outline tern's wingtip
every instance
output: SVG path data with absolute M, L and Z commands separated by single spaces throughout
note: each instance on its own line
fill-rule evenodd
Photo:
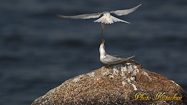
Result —
M 137 6 L 135 7 L 139 7 L 143 4 L 141 3 Z
M 132 57 L 132 58 L 136 56 L 134 55 L 130 57 Z
M 54 15 L 55 17 L 64 18 L 69 18 L 69 16 L 58 15 Z
M 53 15 L 56 17 L 60 17 L 60 15 Z

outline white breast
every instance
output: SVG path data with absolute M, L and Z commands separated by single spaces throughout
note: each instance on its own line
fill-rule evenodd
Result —
M 113 17 L 112 19 L 113 15 L 112 17 L 109 12 L 105 12 L 107 13 L 103 13 L 103 16 L 93 22 L 99 22 L 107 24 L 111 24 L 115 22 L 113 22 Z

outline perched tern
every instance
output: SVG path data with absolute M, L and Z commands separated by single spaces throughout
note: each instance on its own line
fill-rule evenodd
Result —
M 130 59 L 131 58 L 135 57 L 133 56 L 126 58 L 121 58 L 109 55 L 105 52 L 105 48 L 104 43 L 105 43 L 104 39 L 100 45 L 99 51 L 100 53 L 100 61 L 105 64 L 109 64 L 108 65 L 121 63 Z
M 129 22 L 119 19 L 111 15 L 111 13 L 112 13 L 118 16 L 126 15 L 134 11 L 140 6 L 142 5 L 140 3 L 139 5 L 135 7 L 130 9 L 120 10 L 113 11 L 107 12 L 95 13 L 89 14 L 85 14 L 72 16 L 56 15 L 57 17 L 64 18 L 80 19 L 85 19 L 96 18 L 100 18 L 96 20 L 93 22 L 97 22 L 101 23 L 102 30 L 101 35 L 103 32 L 104 28 L 106 24 L 111 24 L 115 22 L 122 22 L 130 24 Z

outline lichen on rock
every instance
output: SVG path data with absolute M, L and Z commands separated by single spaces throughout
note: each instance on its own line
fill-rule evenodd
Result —
M 59 86 L 51 90 L 43 96 L 36 99 L 31 105 L 129 105 L 146 104 L 150 105 L 154 104 L 159 105 L 168 105 L 172 104 L 183 105 L 187 104 L 187 95 L 183 89 L 176 83 L 159 74 L 149 71 L 145 69 L 139 64 L 133 60 L 129 60 L 120 64 L 112 65 L 107 67 L 105 66 L 86 74 L 80 75 L 66 81 Z M 182 100 L 175 101 L 171 100 L 170 101 L 166 100 L 151 100 L 157 98 L 157 93 L 164 93 L 162 97 L 168 96 L 173 97 L 177 92 L 177 97 L 182 97 Z M 148 100 L 135 100 L 137 94 L 144 94 L 144 96 L 152 99 Z

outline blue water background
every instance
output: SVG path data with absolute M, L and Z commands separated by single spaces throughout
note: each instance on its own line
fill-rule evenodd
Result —
M 102 37 L 104 37 L 106 41 L 106 52 L 112 55 L 120 55 L 125 57 L 133 55 L 137 56 L 133 59 L 141 64 L 144 68 L 162 75 L 169 79 L 173 80 L 181 86 L 187 91 L 187 10 L 187 0 L 91 0 L 21 0 L 1 0 L 0 3 L 0 99 L 0 105 L 27 105 L 32 103 L 38 97 L 43 95 L 51 89 L 57 87 L 66 80 L 78 75 L 89 72 L 105 65 L 100 62 L 98 49 L 101 42 Z M 104 36 L 100 36 L 101 29 L 100 24 L 92 22 L 96 19 L 83 20 L 63 19 L 54 17 L 55 14 L 70 15 L 76 15 L 86 13 L 94 13 L 119 9 L 131 8 L 138 5 L 142 2 L 142 6 L 132 13 L 126 16 L 117 17 L 132 23 L 130 25 L 123 23 L 117 23 L 105 26 Z

